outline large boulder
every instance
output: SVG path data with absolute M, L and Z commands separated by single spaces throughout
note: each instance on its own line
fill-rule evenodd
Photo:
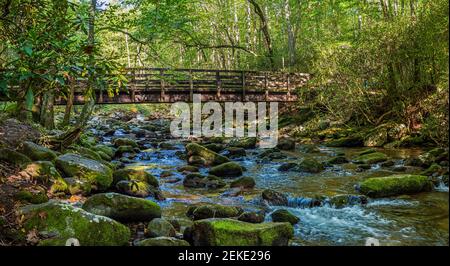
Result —
M 225 149 L 223 154 L 229 158 L 238 158 L 246 156 L 246 152 L 244 148 L 234 147 L 229 147 Z
M 113 143 L 115 147 L 126 146 L 130 146 L 134 148 L 139 146 L 138 145 L 134 140 L 127 138 L 116 138 L 118 139 L 114 139 Z
M 384 177 L 370 178 L 360 183 L 358 189 L 360 193 L 369 197 L 376 198 L 407 194 L 411 194 L 426 191 L 431 191 L 433 187 L 432 181 L 428 177 L 419 175 L 393 175 Z
M 341 194 L 343 195 L 338 195 L 334 196 L 329 199 L 329 204 L 334 207 L 337 208 L 341 208 L 349 206 L 359 205 L 363 205 L 367 203 L 368 201 L 367 197 L 366 197 L 362 195 L 355 195 Z
M 99 215 L 108 217 L 118 221 L 130 222 L 147 221 L 161 217 L 161 207 L 153 201 L 124 195 L 116 193 L 104 193 L 102 194 L 97 194 L 88 198 L 81 208 L 87 211 Z
M 243 177 L 233 181 L 230 185 L 231 188 L 237 187 L 240 188 L 246 188 L 244 189 L 254 188 L 256 184 L 254 178 L 250 177 Z
M 33 161 L 27 156 L 21 153 L 11 149 L 5 148 L 2 149 L 0 149 L 0 161 L 4 161 L 9 163 L 23 168 L 27 165 Z
M 76 238 L 82 246 L 122 246 L 127 245 L 131 236 L 130 231 L 127 227 L 109 218 L 93 214 L 67 204 L 51 201 L 47 203 L 36 205 L 28 205 L 20 209 L 20 213 L 24 218 L 23 226 L 27 233 L 36 229 L 41 235 L 45 235 L 49 238 L 40 241 L 39 245 L 64 246 L 69 238 Z
M 136 243 L 136 246 L 190 246 L 190 245 L 187 241 L 179 239 L 172 237 L 158 237 L 154 238 L 151 238 L 142 240 Z
M 191 240 L 194 246 L 286 246 L 293 235 L 294 231 L 292 225 L 288 223 L 248 223 L 231 219 L 214 219 L 208 219 L 196 221 L 193 225 L 190 231 Z
M 176 231 L 172 224 L 168 221 L 166 219 L 160 218 L 156 218 L 152 220 L 148 223 L 147 230 L 147 234 L 151 237 L 175 237 L 176 235 Z
M 289 138 L 280 138 L 278 141 L 277 148 L 281 150 L 294 150 L 295 148 L 295 141 L 293 139 Z
M 53 161 L 55 160 L 57 156 L 55 152 L 50 149 L 47 148 L 39 145 L 32 142 L 27 141 L 25 142 L 24 142 L 21 148 L 21 152 L 25 154 L 30 158 L 35 161 Z
M 297 224 L 300 220 L 297 216 L 293 215 L 292 213 L 287 210 L 283 209 L 278 209 L 271 214 L 272 221 L 275 222 L 288 222 L 293 225 Z
M 209 171 L 209 174 L 221 177 L 238 177 L 242 175 L 243 171 L 242 167 L 238 164 L 234 162 L 226 162 L 228 163 L 221 164 L 211 168 Z
M 99 144 L 94 147 L 94 150 L 98 152 L 102 152 L 107 155 L 111 158 L 113 158 L 115 154 L 116 150 L 112 147 L 106 146 L 108 145 Z
M 214 189 L 219 188 L 226 186 L 226 183 L 219 177 L 211 175 L 206 176 L 196 173 L 187 174 L 183 181 L 183 185 L 186 187 L 193 188 L 210 188 Z
M 68 153 L 58 157 L 56 160 L 56 168 L 63 172 L 66 177 L 74 177 L 87 180 L 91 182 L 91 184 L 97 188 L 97 190 L 105 190 L 109 188 L 113 181 L 112 172 L 110 168 L 99 162 L 91 159 L 86 158 L 80 155 Z
M 355 158 L 354 161 L 355 163 L 366 164 L 373 164 L 383 162 L 388 160 L 388 158 L 386 154 L 379 152 L 371 152 L 373 153 L 365 154 L 361 155 Z
M 202 158 L 204 160 L 204 164 L 208 166 L 211 165 L 219 165 L 231 161 L 226 157 L 221 155 L 198 144 L 194 143 L 190 143 L 186 145 L 187 155 L 188 153 L 188 158 L 197 156 L 198 157 Z
M 255 137 L 247 137 L 243 138 L 235 138 L 231 140 L 228 144 L 231 147 L 237 147 L 247 149 L 252 149 L 256 147 L 257 142 L 257 138 Z
M 195 205 L 190 207 L 187 212 L 186 215 L 194 220 L 198 220 L 210 218 L 227 218 L 236 217 L 240 215 L 243 211 L 240 207 L 228 206 L 216 204 L 206 204 L 204 205 Z
M 145 182 L 155 187 L 159 187 L 159 183 L 157 179 L 154 176 L 147 172 L 143 170 L 139 170 L 127 168 L 123 169 L 117 170 L 113 173 L 113 184 L 116 184 L 121 181 L 140 181 Z
M 50 187 L 50 193 L 64 192 L 68 192 L 68 185 L 64 179 L 62 178 L 60 174 L 56 169 L 53 163 L 49 161 L 37 161 L 27 165 L 22 173 L 30 178 Z

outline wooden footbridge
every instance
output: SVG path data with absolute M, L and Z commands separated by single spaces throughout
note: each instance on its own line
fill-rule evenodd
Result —
M 96 104 L 152 103 L 172 103 L 180 101 L 191 102 L 194 94 L 200 94 L 202 102 L 209 101 L 223 102 L 250 101 L 292 102 L 298 100 L 294 89 L 304 86 L 311 75 L 302 73 L 271 72 L 255 71 L 223 70 L 188 69 L 142 68 L 126 69 L 124 74 L 128 81 L 123 88 L 114 89 L 114 93 L 109 93 L 105 90 L 95 91 Z M 84 92 L 87 84 L 87 80 L 80 79 L 73 82 L 73 104 L 83 104 L 85 100 Z M 56 105 L 63 105 L 67 103 L 65 97 L 58 97 L 54 100 Z

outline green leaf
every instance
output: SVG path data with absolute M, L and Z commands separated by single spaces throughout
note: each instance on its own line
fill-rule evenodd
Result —
M 32 109 L 34 102 L 34 94 L 31 88 L 30 87 L 27 91 L 26 96 L 25 94 L 26 106 L 27 110 L 32 110 Z

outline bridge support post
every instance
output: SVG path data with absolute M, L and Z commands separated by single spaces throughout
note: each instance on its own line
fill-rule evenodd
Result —
M 193 74 L 192 70 L 189 70 L 189 87 L 190 91 L 189 98 L 190 102 L 193 102 Z
M 219 99 L 221 95 L 221 88 L 222 86 L 220 78 L 220 71 L 216 71 L 216 78 L 217 94 L 217 98 Z
M 242 71 L 241 73 L 242 77 L 241 75 L 242 79 L 242 102 L 245 102 L 246 94 L 245 88 L 246 84 L 245 75 L 245 71 Z
M 265 96 L 265 100 L 268 101 L 269 95 L 269 91 L 268 86 L 269 88 L 268 79 L 268 74 L 266 71 L 264 74 L 264 82 Z
M 165 87 L 164 74 L 164 70 L 160 70 L 160 90 L 161 88 L 160 102 L 164 102 L 165 100 Z

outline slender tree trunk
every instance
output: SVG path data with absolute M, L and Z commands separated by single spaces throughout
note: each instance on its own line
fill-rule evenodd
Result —
M 70 88 L 69 89 L 69 93 L 67 97 L 67 102 L 66 104 L 64 117 L 63 122 L 63 126 L 68 126 L 70 123 L 71 111 L 73 106 L 74 96 L 75 87 L 74 80 L 72 77 L 69 77 L 69 84 Z
M 264 12 L 256 1 L 257 0 L 248 0 L 252 5 L 254 8 L 255 12 L 258 16 L 260 20 L 261 24 L 261 30 L 264 36 L 266 46 L 270 63 L 272 70 L 274 67 L 274 60 L 273 56 L 274 56 L 271 37 L 270 34 L 268 20 Z

